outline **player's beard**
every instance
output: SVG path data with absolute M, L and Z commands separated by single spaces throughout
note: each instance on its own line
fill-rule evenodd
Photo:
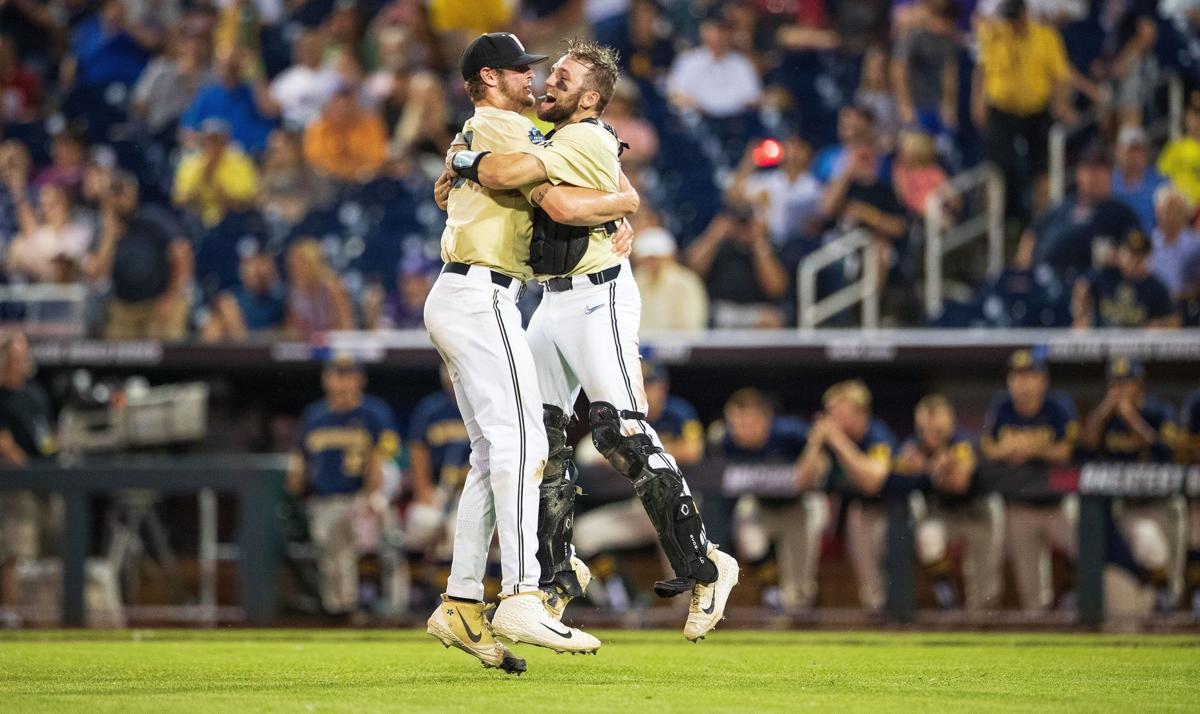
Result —
M 531 88 L 526 86 L 523 79 L 519 82 L 511 83 L 507 82 L 501 83 L 499 87 L 504 98 L 508 102 L 514 107 L 514 111 L 520 112 L 533 107 L 536 102 L 532 92 Z
M 559 92 L 555 97 L 555 101 L 548 103 L 544 98 L 538 105 L 537 115 L 539 119 L 556 125 L 570 118 L 577 110 L 583 91 L 582 88 L 573 95 L 567 95 Z

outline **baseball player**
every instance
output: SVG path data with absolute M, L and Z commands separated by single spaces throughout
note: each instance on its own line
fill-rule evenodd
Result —
M 545 288 L 543 299 L 528 328 L 528 340 L 535 356 L 549 442 L 549 458 L 542 487 L 540 536 L 544 585 L 560 596 L 554 610 L 559 616 L 569 599 L 580 594 L 590 576 L 570 546 L 576 474 L 566 442 L 566 428 L 581 386 L 590 399 L 589 417 L 595 446 L 619 472 L 633 482 L 677 577 L 655 584 L 657 594 L 670 597 L 691 590 L 692 599 L 684 634 L 691 642 L 701 639 L 722 619 L 727 598 L 738 579 L 737 561 L 708 542 L 697 507 L 677 466 L 646 419 L 646 402 L 639 365 L 640 297 L 628 260 L 614 255 L 607 229 L 573 230 L 539 213 L 530 250 L 532 268 Z M 458 176 L 497 190 L 543 182 L 528 194 L 531 204 L 545 208 L 550 188 L 565 183 L 613 192 L 620 190 L 619 139 L 599 118 L 611 97 L 618 72 L 616 52 L 592 41 L 570 40 L 565 54 L 555 63 L 538 107 L 538 117 L 555 125 L 546 142 L 499 154 L 476 146 L 452 154 L 449 164 Z
M 870 390 L 861 381 L 851 380 L 832 385 L 823 396 L 824 413 L 814 419 L 798 468 L 798 481 L 802 490 L 823 483 L 828 490 L 842 494 L 850 501 L 847 510 L 847 547 L 858 585 L 860 602 L 866 609 L 877 610 L 883 606 L 885 598 L 884 564 L 887 520 L 881 492 L 890 474 L 894 442 L 893 434 L 882 421 L 872 415 Z
M 539 588 L 538 541 L 538 488 L 547 457 L 547 442 L 542 420 L 542 401 L 532 355 L 522 333 L 522 322 L 516 301 L 523 282 L 533 276 L 529 264 L 532 212 L 523 193 L 457 181 L 449 191 L 447 224 L 442 237 L 443 270 L 428 296 L 424 316 L 430 338 L 446 363 L 472 447 L 471 464 L 460 499 L 450 577 L 442 602 L 428 620 L 427 631 L 446 646 L 456 646 L 490 666 L 515 674 L 526 666 L 495 639 L 496 635 L 561 651 L 594 652 L 601 644 L 596 638 L 551 619 L 544 604 L 547 594 Z M 518 112 L 533 106 L 531 65 L 547 58 L 527 53 L 518 39 L 507 32 L 478 36 L 463 53 L 461 71 L 476 111 L 462 129 L 468 144 L 482 151 L 514 151 L 542 138 L 533 124 Z M 541 193 L 574 191 L 570 204 L 578 211 L 601 206 L 592 223 L 618 219 L 637 209 L 637 195 L 554 186 Z M 502 598 L 490 625 L 485 616 L 483 580 L 488 549 L 495 529 L 499 531 L 502 572 Z
M 1108 367 L 1108 386 L 1104 399 L 1090 414 L 1083 433 L 1083 442 L 1094 459 L 1101 461 L 1137 463 L 1167 463 L 1171 462 L 1176 428 L 1171 406 L 1145 391 L 1145 368 L 1136 360 L 1121 356 L 1110 360 Z M 1185 504 L 1182 496 L 1148 499 L 1123 498 L 1116 504 L 1116 520 L 1129 543 L 1135 562 L 1147 570 L 1159 588 L 1157 604 L 1160 610 L 1168 611 L 1173 609 L 1183 588 L 1183 571 L 1185 555 Z
M 1033 351 L 1022 349 L 1010 356 L 1007 390 L 994 395 L 985 417 L 981 441 L 981 451 L 987 460 L 1013 466 L 1066 464 L 1071 460 L 1079 432 L 1077 412 L 1068 394 L 1051 391 L 1045 362 Z M 1019 499 L 1009 495 L 1005 505 L 1008 554 L 1012 565 L 1021 607 L 1027 610 L 1044 610 L 1052 604 L 1053 594 L 1050 565 L 1050 548 L 1058 547 L 1074 559 L 1076 551 L 1077 502 L 1074 497 L 1055 497 L 1035 499 Z
M 919 560 L 932 580 L 936 602 L 943 608 L 956 608 L 958 601 L 947 555 L 949 542 L 956 540 L 964 543 L 963 577 L 966 609 L 975 611 L 993 608 L 999 605 L 1003 581 L 1003 502 L 997 494 L 983 492 L 975 477 L 977 462 L 976 448 L 968 435 L 957 427 L 954 407 L 944 395 L 932 394 L 917 402 L 914 413 L 916 433 L 902 445 L 893 467 L 894 474 L 927 479 L 926 498 L 917 505 L 916 548 Z

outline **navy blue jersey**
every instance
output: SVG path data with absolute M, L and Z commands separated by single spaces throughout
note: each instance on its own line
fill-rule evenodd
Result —
M 1180 436 L 1178 443 L 1182 457 L 1194 463 L 1200 463 L 1200 388 L 1190 394 L 1185 400 L 1179 415 L 1179 424 Z
M 693 405 L 685 399 L 674 396 L 668 396 L 662 412 L 650 425 L 661 438 L 670 441 L 703 439 L 703 427 Z
M 1007 390 L 994 395 L 984 420 L 983 435 L 998 443 L 1013 439 L 1026 440 L 1032 448 L 1039 448 L 1066 440 L 1074 444 L 1078 439 L 1079 428 L 1077 412 L 1069 396 L 1057 391 L 1049 391 L 1040 410 L 1031 416 L 1018 415 Z
M 931 502 L 946 507 L 966 505 L 980 495 L 980 491 L 973 466 L 978 462 L 977 447 L 969 434 L 960 428 L 952 434 L 949 444 L 945 447 L 955 460 L 972 464 L 972 470 L 967 488 L 963 493 L 951 493 L 939 490 L 928 473 L 907 473 L 899 463 L 893 469 L 893 476 L 921 479 L 922 490 L 928 491 Z M 904 451 L 911 447 L 917 448 L 928 460 L 936 457 L 939 452 L 928 449 L 916 436 L 911 436 L 901 445 L 900 452 Z
M 871 418 L 866 434 L 856 442 L 857 447 L 870 458 L 891 465 L 896 440 L 890 429 L 879 418 Z M 877 497 L 868 498 L 859 493 L 838 461 L 835 454 L 826 447 L 832 466 L 827 482 L 827 490 L 866 500 L 878 500 Z
M 432 475 L 435 483 L 442 483 L 456 487 L 464 481 L 468 470 L 471 450 L 470 440 L 456 401 L 442 390 L 423 398 L 415 408 L 408 432 L 409 444 L 422 444 L 429 450 Z
M 386 457 L 394 456 L 399 444 L 391 409 L 380 399 L 367 394 L 358 407 L 344 412 L 332 412 L 324 399 L 311 405 L 303 412 L 296 447 L 304 456 L 310 493 L 317 495 L 344 494 L 358 492 L 363 486 L 363 478 L 376 450 Z
M 757 449 L 744 448 L 736 444 L 728 431 L 719 443 L 721 454 L 729 461 L 745 463 L 768 463 L 793 462 L 798 459 L 804 450 L 807 441 L 808 429 L 807 423 L 795 417 L 777 416 L 772 421 L 770 434 L 765 444 Z
M 1098 448 L 1093 456 L 1098 459 L 1108 461 L 1138 463 L 1167 463 L 1171 461 L 1173 447 L 1175 440 L 1175 420 L 1170 405 L 1148 394 L 1139 412 L 1141 416 L 1154 431 L 1156 435 L 1156 441 L 1147 447 L 1142 447 L 1129 426 L 1119 414 L 1114 412 L 1105 424 Z
M 1124 278 L 1116 267 L 1091 271 L 1086 277 L 1091 286 L 1094 325 L 1098 327 L 1142 327 L 1148 325 L 1151 320 L 1168 317 L 1176 312 L 1167 287 L 1153 274 L 1137 281 Z

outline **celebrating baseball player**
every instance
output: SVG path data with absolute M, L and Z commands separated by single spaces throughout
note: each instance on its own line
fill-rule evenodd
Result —
M 446 645 L 463 649 L 486 665 L 515 674 L 525 670 L 525 664 L 497 641 L 496 636 L 570 652 L 594 652 L 601 644 L 596 638 L 551 619 L 544 601 L 551 595 L 539 587 L 538 542 L 538 488 L 547 457 L 547 438 L 542 422 L 542 402 L 532 354 L 523 334 L 517 298 L 524 281 L 532 277 L 529 258 L 532 210 L 523 193 L 456 181 L 448 196 L 448 221 L 441 241 L 444 267 L 427 300 L 424 317 L 432 341 L 445 361 L 471 442 L 470 468 L 460 500 L 449 583 L 441 603 L 428 620 L 428 632 Z M 507 32 L 481 35 L 464 52 L 461 70 L 476 111 L 462 129 L 467 144 L 483 151 L 511 151 L 542 138 L 531 121 L 517 113 L 534 105 L 531 65 L 547 58 L 527 53 L 517 38 Z M 553 186 L 540 191 L 569 209 L 558 215 L 559 220 L 595 224 L 619 219 L 637 209 L 637 193 Z M 483 577 L 492 533 L 498 528 L 502 570 L 502 599 L 490 624 L 485 616 Z
M 582 562 L 573 558 L 570 542 L 577 477 L 565 431 L 581 386 L 591 401 L 589 413 L 593 442 L 619 473 L 633 482 L 677 577 L 655 584 L 656 593 L 667 598 L 691 590 L 692 600 L 684 634 L 692 642 L 703 638 L 723 617 L 726 600 L 738 580 L 738 562 L 707 541 L 700 514 L 676 463 L 647 422 L 638 340 L 641 300 L 628 260 L 613 253 L 608 227 L 578 228 L 557 223 L 546 209 L 535 211 L 530 265 L 546 291 L 527 331 L 535 361 L 549 443 L 549 455 L 541 489 L 539 536 L 542 583 L 559 597 L 548 602 L 559 618 L 569 599 L 580 594 L 590 576 Z M 613 92 L 618 73 L 616 51 L 591 41 L 570 40 L 564 55 L 555 63 L 537 109 L 538 117 L 555 127 L 542 144 L 527 144 L 504 153 L 475 145 L 452 154 L 449 165 L 458 176 L 497 190 L 538 184 L 529 194 L 530 203 L 545 209 L 553 187 L 565 184 L 614 192 L 622 190 L 619 157 L 621 144 L 614 131 L 599 119 Z

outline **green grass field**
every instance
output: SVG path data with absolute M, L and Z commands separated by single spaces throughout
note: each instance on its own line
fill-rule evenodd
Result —
M 676 632 L 597 632 L 606 644 L 597 657 L 573 657 L 520 646 L 530 671 L 518 678 L 483 668 L 458 650 L 446 650 L 420 631 L 140 630 L 120 632 L 37 632 L 0 634 L 0 711 L 122 711 L 185 712 L 210 711 L 465 711 L 492 714 L 511 711 L 633 712 L 794 711 L 803 710 L 910 711 L 959 709 L 1125 711 L 1200 710 L 1200 637 L 1165 636 L 787 633 L 720 630 L 700 645 L 689 644 Z

